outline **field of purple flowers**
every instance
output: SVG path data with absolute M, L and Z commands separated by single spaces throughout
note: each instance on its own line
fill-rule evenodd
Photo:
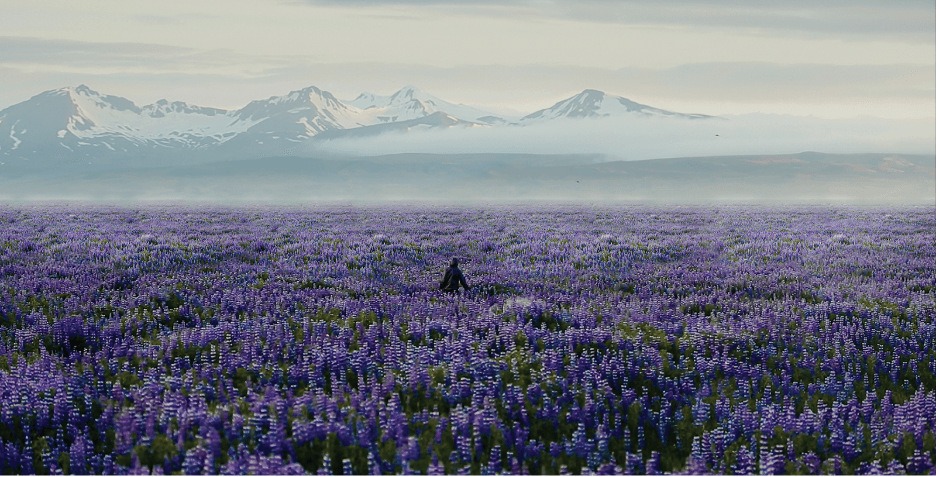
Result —
M 0 470 L 4 473 L 448 474 L 729 473 L 934 473 L 936 457 L 936 252 L 934 208 L 581 207 L 244 208 L 11 206 L 0 206 Z M 454 297 L 436 289 L 450 258 L 458 257 L 474 290 Z

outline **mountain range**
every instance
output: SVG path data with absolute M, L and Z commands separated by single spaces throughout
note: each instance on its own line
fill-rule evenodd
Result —
M 552 106 L 517 119 L 446 101 L 409 85 L 387 97 L 364 92 L 353 100 L 342 101 L 329 92 L 312 86 L 283 95 L 254 101 L 237 110 L 218 109 L 162 100 L 140 107 L 128 99 L 99 93 L 84 85 L 47 91 L 0 111 L 0 166 L 35 168 L 87 163 L 145 167 L 201 163 L 271 156 L 291 156 L 305 142 L 378 135 L 382 133 L 460 127 L 474 128 L 521 127 L 554 121 L 627 116 L 666 116 L 696 120 L 712 118 L 704 115 L 676 113 L 644 105 L 596 90 L 587 90 Z
M 622 123 L 631 125 L 654 130 L 661 124 L 704 124 L 710 140 L 724 140 L 714 133 L 729 122 L 719 117 L 671 112 L 591 89 L 522 117 L 508 117 L 443 100 L 409 85 L 387 97 L 364 92 L 348 102 L 314 86 L 251 102 L 239 109 L 225 110 L 162 100 L 141 107 L 125 98 L 98 93 L 83 85 L 47 91 L 0 111 L 0 201 L 42 199 L 124 201 L 155 199 L 228 201 L 383 200 L 647 200 L 672 202 L 723 201 L 911 203 L 936 203 L 936 156 L 886 153 L 823 154 L 819 153 L 657 158 L 628 161 L 587 150 L 577 154 L 516 152 L 368 154 L 344 151 L 343 146 L 368 144 L 367 138 L 385 134 L 378 143 L 387 144 L 414 131 L 478 128 L 526 142 L 555 133 L 590 141 L 620 134 Z M 449 141 L 458 135 L 410 136 L 418 142 L 429 140 Z M 624 122 L 591 121 L 605 118 L 641 118 Z M 682 139 L 671 132 L 666 140 Z

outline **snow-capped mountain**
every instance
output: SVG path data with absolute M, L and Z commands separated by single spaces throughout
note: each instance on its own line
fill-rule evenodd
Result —
M 686 115 L 657 109 L 594 90 L 587 90 L 552 107 L 535 112 L 514 123 L 502 117 L 464 105 L 450 103 L 411 86 L 403 88 L 388 97 L 364 93 L 352 101 L 340 101 L 332 94 L 312 86 L 283 95 L 255 101 L 238 110 L 224 110 L 162 100 L 140 107 L 124 98 L 102 94 L 81 85 L 43 92 L 21 103 L 0 110 L 0 165 L 13 163 L 43 165 L 72 163 L 121 164 L 128 165 L 177 164 L 279 155 L 292 155 L 304 142 L 312 140 L 352 139 L 384 133 L 459 127 L 488 128 L 513 124 L 523 126 L 561 119 L 608 117 L 628 115 L 667 116 L 683 118 L 709 118 L 703 115 Z
M 682 117 L 690 119 L 710 118 L 711 116 L 696 114 L 684 114 L 672 112 L 637 103 L 625 98 L 606 94 L 597 90 L 587 89 L 572 97 L 559 102 L 549 108 L 540 110 L 521 118 L 517 124 L 523 125 L 534 124 L 561 118 L 575 119 L 580 118 L 590 118 L 613 117 L 629 115 L 636 115 Z
M 351 107 L 338 100 L 330 93 L 311 86 L 298 91 L 293 91 L 284 96 L 275 96 L 265 100 L 253 101 L 233 114 L 241 121 L 252 122 L 252 127 L 248 130 L 270 132 L 287 133 L 292 131 L 304 136 L 310 137 L 327 130 L 357 127 L 362 125 L 358 118 L 361 113 L 360 108 Z
M 250 155 L 251 151 L 262 150 L 289 151 L 294 149 L 297 145 L 326 131 L 341 130 L 362 127 L 359 119 L 360 109 L 343 104 L 330 93 L 312 86 L 281 96 L 276 96 L 263 100 L 253 101 L 239 110 L 230 112 L 236 123 L 249 125 L 245 130 L 233 135 L 231 141 L 219 147 L 229 155 Z
M 26 160 L 48 158 L 73 162 L 87 159 L 92 162 L 129 157 L 140 159 L 159 157 L 163 160 L 190 162 L 213 151 L 231 157 L 252 157 L 260 149 L 288 150 L 303 141 L 329 130 L 345 130 L 389 122 L 376 117 L 375 110 L 364 113 L 362 109 L 342 103 L 330 93 L 312 86 L 280 96 L 254 101 L 237 110 L 216 109 L 163 100 L 141 107 L 124 98 L 99 93 L 84 85 L 47 91 L 0 111 L 0 157 Z M 403 120 L 424 118 L 437 112 L 430 109 L 413 111 Z M 411 104 L 397 100 L 389 105 L 406 112 Z M 436 127 L 450 127 L 460 122 L 428 121 Z
M 246 130 L 256 121 L 239 119 L 232 112 L 213 108 L 207 108 L 163 100 L 141 107 L 124 98 L 97 93 L 86 86 L 82 85 L 44 92 L 26 101 L 0 111 L 0 155 L 27 158 L 33 157 L 96 157 L 119 154 L 138 154 L 151 155 L 156 149 L 188 150 L 204 148 L 220 144 Z
M 381 96 L 370 93 L 362 93 L 357 98 L 345 103 L 362 110 L 363 123 L 376 124 L 387 123 L 410 120 L 424 117 L 437 112 L 441 112 L 458 119 L 469 122 L 486 123 L 480 118 L 491 117 L 496 117 L 491 113 L 468 106 L 448 102 L 409 85 L 389 96 Z

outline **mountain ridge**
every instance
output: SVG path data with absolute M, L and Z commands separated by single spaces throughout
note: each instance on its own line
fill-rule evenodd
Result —
M 126 98 L 103 94 L 81 84 L 42 92 L 25 101 L 0 110 L 0 163 L 15 160 L 51 167 L 61 164 L 82 162 L 145 166 L 154 163 L 176 164 L 210 162 L 224 158 L 238 159 L 288 153 L 307 141 L 365 137 L 383 133 L 459 127 L 488 128 L 534 124 L 561 119 L 574 120 L 621 115 L 663 115 L 692 118 L 709 116 L 675 113 L 643 105 L 595 90 L 587 90 L 549 108 L 538 111 L 518 121 L 465 105 L 450 103 L 409 84 L 387 97 L 364 92 L 352 101 L 342 101 L 328 91 L 311 86 L 281 95 L 252 101 L 241 108 L 230 110 L 199 106 L 180 101 L 161 100 L 141 106 Z

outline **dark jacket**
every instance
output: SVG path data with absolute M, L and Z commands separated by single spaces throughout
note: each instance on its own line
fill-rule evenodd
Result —
M 461 285 L 468 291 L 469 287 L 461 271 L 458 267 L 448 267 L 440 284 L 439 289 L 446 291 L 457 291 Z

